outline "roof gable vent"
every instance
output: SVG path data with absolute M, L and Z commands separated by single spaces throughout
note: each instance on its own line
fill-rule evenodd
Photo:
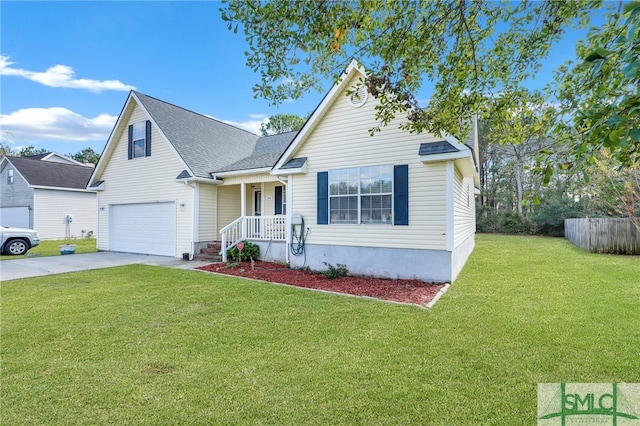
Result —
M 355 108 L 360 107 L 366 103 L 368 96 L 368 92 L 365 86 L 361 85 L 361 86 L 357 87 L 355 91 L 349 96 L 350 105 Z

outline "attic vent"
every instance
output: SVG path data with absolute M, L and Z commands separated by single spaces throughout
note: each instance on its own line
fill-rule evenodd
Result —
M 352 107 L 357 108 L 363 105 L 367 101 L 368 95 L 367 90 L 365 86 L 359 86 L 354 93 L 350 94 L 350 103 Z

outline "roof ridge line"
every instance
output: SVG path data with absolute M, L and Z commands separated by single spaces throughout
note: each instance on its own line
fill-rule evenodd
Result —
M 252 132 L 233 125 L 212 117 L 206 115 L 186 108 L 175 104 L 170 102 L 165 101 L 138 91 L 132 90 L 134 94 L 143 96 L 162 103 L 169 105 L 173 107 L 202 117 L 207 119 L 212 120 L 224 125 L 232 127 L 235 129 L 248 133 L 255 136 L 262 137 Z

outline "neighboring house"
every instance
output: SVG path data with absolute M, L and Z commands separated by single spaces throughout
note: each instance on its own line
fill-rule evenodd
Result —
M 351 273 L 396 278 L 415 278 L 439 282 L 454 281 L 474 247 L 475 223 L 474 186 L 478 186 L 477 161 L 477 132 L 466 145 L 451 137 L 409 133 L 398 128 L 398 119 L 371 137 L 368 130 L 375 125 L 375 99 L 361 90 L 358 97 L 345 95 L 364 73 L 355 63 L 348 67 L 339 83 L 334 86 L 299 132 L 262 137 L 136 92 L 131 91 L 88 186 L 98 191 L 98 249 L 176 256 L 192 255 L 208 244 L 219 239 L 227 249 L 244 238 L 260 245 L 262 259 L 289 262 L 292 266 L 326 270 L 325 264 L 346 264 Z
M 86 185 L 93 171 L 92 167 L 56 153 L 49 153 L 28 157 L 4 156 L 0 162 L 0 225 L 37 229 L 40 239 L 54 239 L 79 238 L 97 231 L 97 204 L 95 191 L 86 190 Z

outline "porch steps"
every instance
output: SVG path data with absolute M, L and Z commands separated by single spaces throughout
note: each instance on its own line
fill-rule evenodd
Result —
M 198 260 L 214 262 L 222 262 L 222 256 L 220 255 L 221 247 L 221 242 L 217 241 L 212 243 L 207 244 L 207 247 L 200 250 L 200 253 L 194 254 L 193 259 Z

